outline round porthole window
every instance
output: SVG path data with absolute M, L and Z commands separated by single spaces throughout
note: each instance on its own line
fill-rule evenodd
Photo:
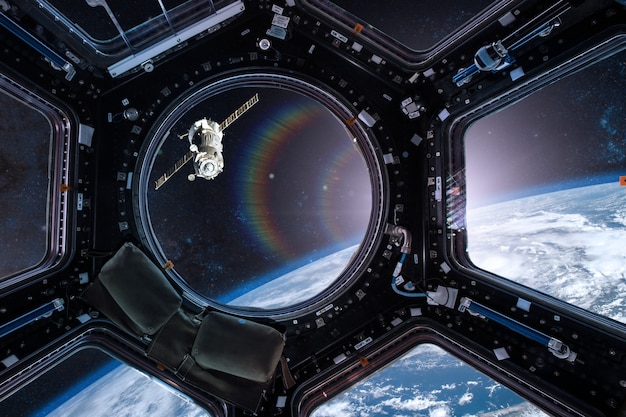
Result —
M 206 301 L 235 308 L 270 310 L 288 309 L 332 292 L 349 281 L 364 263 L 381 220 L 383 180 L 378 157 L 366 131 L 339 100 L 309 83 L 289 76 L 268 73 L 236 76 L 197 88 L 179 100 L 154 128 L 140 156 L 135 195 L 138 220 L 142 227 L 146 242 L 159 260 L 172 262 L 171 274 L 182 286 Z

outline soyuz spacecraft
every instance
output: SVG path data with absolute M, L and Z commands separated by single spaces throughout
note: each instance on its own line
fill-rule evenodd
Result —
M 219 124 L 209 119 L 204 118 L 194 122 L 190 128 L 187 137 L 189 144 L 189 152 L 182 157 L 179 161 L 156 181 L 155 189 L 159 189 L 165 182 L 189 161 L 193 160 L 194 169 L 195 173 L 188 175 L 188 180 L 193 181 L 198 177 L 208 180 L 213 179 L 222 172 L 224 168 L 223 149 L 222 139 L 224 130 L 232 123 L 255 104 L 260 100 L 257 93 L 239 108 Z

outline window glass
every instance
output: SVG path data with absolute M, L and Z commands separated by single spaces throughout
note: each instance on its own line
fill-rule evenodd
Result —
M 48 248 L 47 198 L 49 186 L 48 176 L 51 145 L 52 128 L 48 119 L 37 110 L 5 92 L 0 88 L 0 139 L 0 213 L 0 245 L 3 255 L 0 259 L 0 276 L 5 277 L 34 266 L 41 262 L 45 256 Z
M 626 323 L 626 244 L 626 167 L 626 103 L 623 93 L 626 89 L 626 53 L 622 52 L 545 87 L 519 102 L 480 120 L 468 129 L 465 135 L 467 197 L 467 228 L 469 257 L 475 265 L 588 310 Z
M 0 403 L 3 410 L 13 417 L 59 417 L 63 416 L 88 417 L 143 416 L 160 417 L 180 416 L 193 417 L 201 417 L 212 416 L 206 410 L 198 406 L 179 393 L 113 358 L 99 349 L 87 348 L 73 354 Z
M 333 0 L 333 3 L 404 45 L 413 50 L 428 50 L 475 16 L 494 1 L 492 0 L 485 0 L 461 2 L 453 0 L 445 0 L 437 2 L 437 7 L 433 6 L 432 1 L 416 0 L 397 0 L 386 3 L 355 0 Z
M 2 212 L 0 235 L 0 248 L 4 255 L 0 260 L 0 288 L 33 276 L 43 269 L 48 268 L 63 260 L 67 242 L 65 223 L 68 194 L 62 192 L 63 184 L 69 183 L 67 178 L 70 160 L 67 156 L 72 125 L 66 114 L 49 102 L 29 91 L 24 87 L 0 73 L 0 174 L 0 208 Z
M 351 263 L 368 229 L 372 212 L 372 174 L 367 164 L 363 142 L 351 135 L 344 120 L 315 98 L 316 91 L 311 87 L 310 95 L 291 90 L 291 79 L 258 76 L 261 84 L 255 87 L 239 86 L 216 93 L 213 87 L 191 95 L 195 104 L 181 106 L 182 111 L 175 110 L 153 139 L 154 153 L 148 156 L 150 172 L 146 174 L 147 211 L 156 251 L 173 263 L 172 272 L 198 293 L 211 300 L 235 306 L 274 309 L 293 305 L 310 299 L 331 286 Z M 203 144 L 202 129 L 214 120 L 219 124 L 256 94 L 258 101 L 223 130 L 219 146 Z M 191 150 L 190 129 L 197 151 L 175 171 L 170 170 Z M 203 163 L 216 164 L 216 176 L 200 174 Z M 173 174 L 157 189 L 158 181 L 169 171 Z
M 233 2 L 235 0 L 186 0 L 89 0 L 76 2 L 64 0 L 48 0 L 36 2 L 32 0 L 17 0 L 22 8 L 37 7 L 43 9 L 73 34 L 79 36 L 79 41 L 88 44 L 102 54 L 109 55 L 134 53 L 169 36 L 173 36 L 181 30 L 207 17 L 215 14 L 217 10 Z
M 426 417 L 469 416 L 491 416 L 510 417 L 514 416 L 537 417 L 546 415 L 507 388 L 475 370 L 435 345 L 424 344 L 416 347 L 385 369 L 314 410 L 310 417 L 352 417 L 388 415 L 393 416 L 422 416 Z

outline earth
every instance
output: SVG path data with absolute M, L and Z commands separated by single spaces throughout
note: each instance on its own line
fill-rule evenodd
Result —
M 468 246 L 469 257 L 476 266 L 527 286 L 592 312 L 626 324 L 626 198 L 626 188 L 616 182 L 569 189 L 515 200 L 468 211 L 467 216 Z
M 319 407 L 312 413 L 310 417 L 368 417 L 383 416 L 406 417 L 472 417 L 476 416 L 489 417 L 538 417 L 546 415 L 515 394 L 507 388 L 485 376 L 436 346 L 428 344 L 418 346 L 387 368 Z
M 317 295 L 326 289 L 338 278 L 358 249 L 358 244 L 332 254 L 288 273 L 252 290 L 233 300 L 228 302 L 229 305 L 269 309 L 275 309 L 292 305 L 305 301 Z
M 67 416 L 80 417 L 115 417 L 119 416 L 130 417 L 169 417 L 173 416 L 182 417 L 200 417 L 209 415 L 206 411 L 165 386 L 146 376 L 133 368 L 121 364 L 112 371 L 85 386 L 80 392 L 48 414 L 47 417 L 63 417 Z

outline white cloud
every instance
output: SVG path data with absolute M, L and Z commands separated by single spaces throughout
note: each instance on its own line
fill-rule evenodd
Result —
M 450 417 L 452 416 L 452 412 L 450 408 L 446 405 L 442 405 L 432 409 L 429 412 L 429 417 Z
M 626 195 L 621 188 L 612 183 L 555 193 L 536 196 L 478 209 L 467 213 L 469 255 L 473 262 L 480 267 L 578 306 L 625 323 L 626 285 L 626 246 L 615 243 L 626 241 Z
M 459 398 L 458 403 L 460 405 L 465 405 L 471 403 L 471 402 L 473 398 L 473 394 L 469 392 L 466 392 Z
M 414 398 L 404 400 L 399 397 L 395 397 L 381 402 L 381 405 L 390 407 L 396 410 L 413 411 L 419 411 L 428 409 L 434 406 L 444 405 L 446 401 L 439 401 L 435 399 L 430 397 L 419 396 Z
M 335 417 L 339 416 L 346 417 L 356 417 L 357 415 L 355 412 L 353 404 L 347 400 L 334 400 L 326 403 L 316 409 L 313 414 L 317 417 Z
M 361 394 L 366 395 L 372 397 L 376 399 L 391 395 L 394 392 L 401 390 L 401 387 L 396 387 L 392 385 L 385 385 L 383 386 L 364 383 L 360 390 Z
M 488 385 L 490 386 L 485 387 L 489 392 L 489 394 L 488 394 L 490 398 L 492 397 L 495 391 L 503 387 L 498 383 L 494 383 L 493 385 Z

